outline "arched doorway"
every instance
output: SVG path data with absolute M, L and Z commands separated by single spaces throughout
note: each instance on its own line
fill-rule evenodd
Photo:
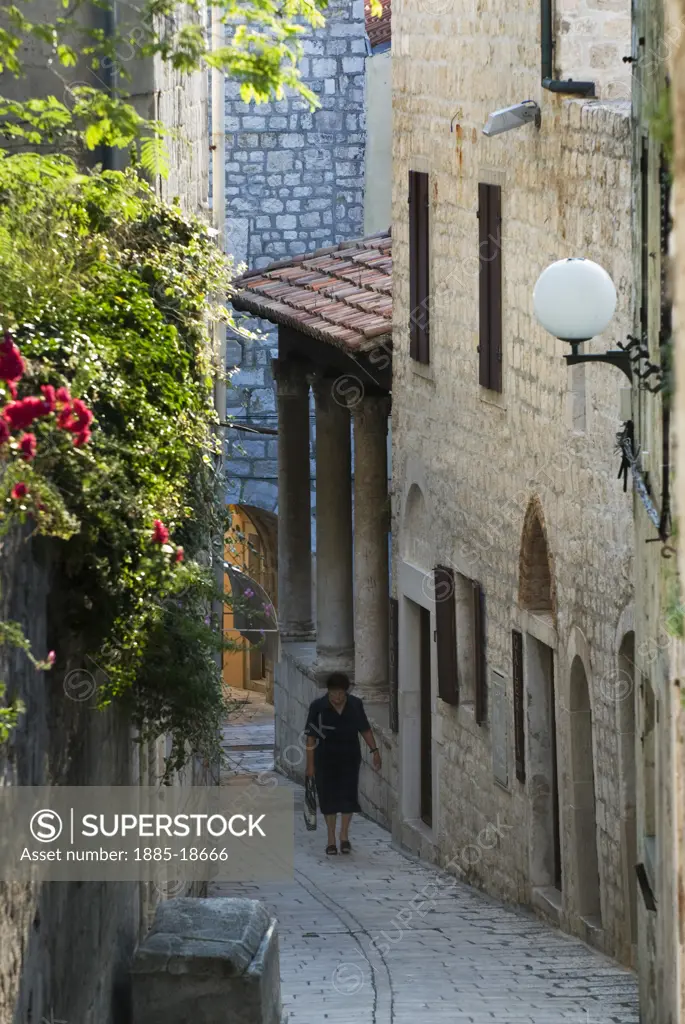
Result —
M 562 887 L 562 875 L 558 783 L 555 688 L 554 681 L 554 650 L 529 631 L 524 634 L 524 686 L 526 713 L 526 776 L 531 809 L 531 824 L 529 836 L 530 880 L 535 889 L 560 891 Z M 555 593 L 553 573 L 542 509 L 538 499 L 533 497 L 528 507 L 523 526 L 519 562 L 519 604 L 522 609 L 543 620 L 546 625 L 553 625 L 555 612 Z M 558 903 L 557 898 L 550 895 L 551 902 Z
M 271 512 L 251 505 L 231 505 L 231 525 L 225 540 L 225 561 L 236 565 L 262 586 L 277 609 L 277 516 Z M 236 640 L 237 649 L 223 653 L 223 676 L 225 685 L 238 689 L 250 690 L 265 693 L 267 700 L 272 701 L 274 664 L 264 647 L 252 645 L 242 638 L 234 626 L 233 613 L 228 602 L 224 607 L 224 635 Z M 230 582 L 226 578 L 225 585 L 226 592 L 230 593 Z
M 571 807 L 577 887 L 577 912 L 595 927 L 601 927 L 600 889 L 597 844 L 596 806 L 594 770 L 592 710 L 586 671 L 581 658 L 576 655 L 571 666 L 570 691 L 570 717 L 572 794 Z
M 627 911 L 626 930 L 630 944 L 634 952 L 637 941 L 637 882 L 635 868 L 637 861 L 636 793 L 635 678 L 635 636 L 633 631 L 627 631 L 623 637 L 619 648 L 616 684 L 611 691 L 617 702 L 619 742 L 621 821 L 621 846 L 623 857 L 624 895 Z
M 521 607 L 532 612 L 554 614 L 555 608 L 555 594 L 551 562 L 542 509 L 539 500 L 535 497 L 530 501 L 526 514 L 522 534 L 519 563 L 519 603 Z
M 434 763 L 432 651 L 434 619 L 432 610 L 434 603 L 431 589 L 433 564 L 432 541 L 433 531 L 430 515 L 422 487 L 413 482 L 405 500 L 400 537 L 399 616 L 400 671 L 399 676 L 400 732 L 400 802 L 404 820 L 431 828 L 436 815 L 437 774 Z

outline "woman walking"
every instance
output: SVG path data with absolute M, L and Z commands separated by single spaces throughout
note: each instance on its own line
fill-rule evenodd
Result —
M 351 682 L 344 673 L 334 673 L 327 679 L 327 693 L 312 702 L 309 709 L 305 731 L 307 738 L 307 777 L 314 777 L 321 811 L 325 817 L 328 833 L 327 855 L 336 855 L 338 851 L 336 843 L 336 815 L 341 814 L 340 852 L 347 855 L 352 851 L 348 835 L 352 814 L 360 811 L 358 800 L 358 782 L 361 760 L 360 733 L 373 755 L 373 766 L 377 772 L 381 767 L 381 757 L 361 699 L 347 693 Z

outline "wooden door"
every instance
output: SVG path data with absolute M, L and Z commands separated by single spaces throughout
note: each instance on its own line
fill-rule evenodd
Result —
M 420 788 L 421 806 L 421 818 L 426 825 L 432 827 L 432 732 L 431 709 L 431 639 L 430 610 L 420 607 L 420 684 L 421 756 L 420 760 L 421 782 Z
M 558 776 L 557 743 L 555 700 L 554 661 L 554 652 L 549 648 L 550 713 L 551 720 L 550 724 L 552 768 L 552 816 L 554 867 L 554 887 L 561 891 L 562 887 L 561 847 L 560 838 L 559 801 Z

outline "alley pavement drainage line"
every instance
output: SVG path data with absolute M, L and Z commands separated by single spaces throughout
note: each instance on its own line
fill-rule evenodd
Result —
M 298 883 L 308 894 L 336 916 L 347 932 L 357 945 L 369 966 L 373 993 L 372 1024 L 380 1024 L 378 1016 L 379 1007 L 381 1003 L 380 994 L 376 981 L 377 968 L 373 963 L 369 954 L 371 950 L 376 952 L 383 966 L 388 982 L 390 1004 L 389 1011 L 388 1024 L 394 1024 L 395 1017 L 394 1010 L 394 993 L 390 969 L 384 957 L 376 947 L 370 934 L 351 912 L 343 907 L 320 889 L 318 885 L 297 869 L 294 870 Z M 369 940 L 370 950 L 368 954 L 359 938 L 359 933 Z M 358 930 L 354 931 L 345 917 L 352 921 Z M 307 885 L 302 879 L 307 878 Z

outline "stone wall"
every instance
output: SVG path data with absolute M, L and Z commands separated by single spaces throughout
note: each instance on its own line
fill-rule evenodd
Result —
M 551 95 L 540 88 L 539 7 L 489 2 L 486 13 L 429 15 L 418 0 L 409 0 L 393 15 L 394 184 L 393 189 L 394 328 L 393 435 L 393 573 L 397 595 L 405 604 L 409 582 L 419 579 L 412 601 L 428 607 L 435 627 L 435 604 L 430 575 L 435 564 L 451 565 L 483 586 L 486 604 L 487 722 L 477 725 L 472 702 L 453 709 L 437 699 L 433 642 L 433 830 L 405 820 L 419 815 L 411 803 L 420 758 L 408 739 L 419 708 L 406 663 L 407 641 L 400 649 L 400 826 L 417 834 L 439 862 L 502 898 L 534 904 L 563 926 L 627 962 L 631 957 L 627 893 L 636 882 L 622 855 L 620 778 L 617 771 L 622 690 L 616 686 L 619 635 L 632 599 L 632 503 L 616 479 L 615 438 L 621 375 L 605 365 L 570 373 L 563 361 L 564 345 L 543 331 L 532 318 L 532 291 L 540 271 L 556 258 L 580 254 L 603 264 L 618 287 L 618 310 L 609 330 L 590 344 L 599 353 L 627 335 L 631 325 L 632 275 L 630 252 L 630 122 L 627 104 L 580 101 Z M 537 642 L 553 648 L 563 893 L 559 900 L 534 886 L 536 821 L 552 790 L 537 791 L 530 756 L 525 784 L 515 777 L 511 628 L 522 630 L 531 658 Z M 502 186 L 503 352 L 502 395 L 478 387 L 478 181 Z M 407 181 L 409 168 L 430 174 L 431 364 L 419 367 L 409 359 L 409 311 Z M 576 802 L 580 780 L 572 760 L 572 736 L 582 718 L 572 716 L 571 667 L 580 658 L 590 691 L 601 921 L 583 914 L 583 841 Z M 556 598 L 554 610 L 532 615 L 519 605 L 521 543 L 527 508 L 538 498 Z M 480 133 L 489 112 L 525 98 L 537 99 L 543 122 L 490 140 Z M 526 679 L 527 743 L 535 730 L 532 668 Z M 400 637 L 408 625 L 409 605 L 400 614 Z M 504 79 L 491 69 L 512 66 Z
M 102 714 L 94 708 L 97 670 L 84 669 L 76 646 L 67 642 L 60 629 L 58 607 L 69 598 L 54 591 L 53 546 L 45 542 L 28 543 L 16 533 L 3 543 L 2 617 L 21 622 L 37 656 L 44 658 L 50 648 L 59 651 L 60 662 L 49 674 L 36 671 L 21 651 L 3 649 L 1 677 L 8 683 L 8 696 L 20 695 L 27 707 L 0 762 L 0 785 L 130 785 L 136 781 L 131 734 L 124 717 L 114 709 Z M 89 1022 L 125 1021 L 127 1000 L 127 966 L 141 923 L 140 893 L 135 883 L 46 884 L 40 888 L 4 883 L 0 887 L 0 1020 L 5 1024 L 56 1019 Z
M 18 696 L 27 707 L 0 758 L 0 786 L 19 785 L 117 786 L 156 785 L 161 775 L 166 741 L 139 746 L 124 710 L 115 705 L 104 711 L 97 709 L 98 689 L 104 680 L 96 665 L 82 653 L 79 637 L 68 634 L 63 627 L 63 611 L 70 599 L 68 584 L 60 574 L 58 544 L 45 540 L 29 541 L 17 530 L 3 541 L 0 580 L 0 618 L 20 623 L 36 657 L 44 657 L 51 648 L 57 652 L 56 667 L 47 673 L 36 671 L 21 650 L 0 647 L 0 679 L 8 683 L 8 699 Z M 42 886 L 0 883 L 0 1024 L 27 1024 L 31 1021 L 78 1021 L 87 1024 L 128 1024 L 130 1017 L 129 962 L 140 933 L 144 934 L 166 889 L 145 883 L 47 883 Z M 186 771 L 186 781 L 204 785 L 206 777 L 194 762 Z M 202 885 L 183 887 L 190 894 L 200 895 Z M 177 885 L 168 894 L 179 895 Z
M 621 59 L 631 54 L 631 0 L 559 0 L 552 5 L 555 13 L 555 74 L 561 79 L 587 80 L 595 82 L 597 95 L 604 99 L 630 99 L 631 67 Z
M 141 749 L 135 742 L 129 722 L 120 708 L 97 711 L 98 668 L 83 657 L 80 638 L 67 635 L 60 625 L 63 609 L 73 597 L 57 563 L 59 545 L 45 540 L 30 541 L 16 531 L 3 539 L 0 561 L 0 618 L 20 621 L 37 657 L 44 657 L 49 649 L 57 650 L 58 662 L 50 673 L 37 672 L 20 651 L 0 649 L 0 678 L 8 683 L 8 696 L 20 695 L 27 709 L 0 760 L 0 785 L 156 785 L 164 755 L 165 741 Z M 135 883 L 50 883 L 41 887 L 0 884 L 0 1024 L 65 1020 L 70 1024 L 127 1024 L 130 1019 L 129 963 L 139 935 L 145 932 L 162 894 L 151 886 Z M 169 144 L 170 175 L 159 189 L 165 200 L 178 199 L 185 211 L 201 214 L 207 212 L 208 158 L 206 74 L 182 77 L 156 61 L 135 66 L 132 87 L 140 112 L 180 131 L 181 136 Z M 31 89 L 54 88 L 41 75 L 29 81 Z M 205 780 L 194 764 L 188 774 L 198 785 Z
M 303 734 L 309 705 L 325 691 L 314 679 L 313 665 L 316 653 L 314 643 L 281 642 L 281 659 L 276 668 L 274 695 L 275 727 L 275 755 L 277 768 L 300 784 L 304 784 L 306 761 L 306 741 Z M 363 813 L 386 828 L 391 828 L 396 812 L 398 774 L 395 739 L 388 726 L 388 706 L 368 703 L 365 708 L 381 752 L 383 764 L 380 774 L 374 771 L 366 746 L 362 743 L 364 761 L 360 772 L 359 791 L 360 804 Z
M 685 659 L 680 631 L 683 611 L 682 582 L 668 548 L 680 546 L 682 567 L 682 539 L 670 535 L 666 550 L 657 539 L 657 531 L 637 493 L 634 502 L 636 555 L 635 574 L 636 597 L 635 626 L 637 769 L 637 859 L 643 864 L 658 907 L 654 913 L 639 894 L 637 904 L 641 1016 L 646 1024 L 684 1019 L 683 969 L 685 954 L 685 904 L 683 900 L 684 829 L 682 796 L 684 771 L 682 676 Z M 675 301 L 672 325 L 681 332 L 678 304 L 683 290 L 673 271 L 680 273 L 682 225 L 681 196 L 677 154 L 669 170 L 674 178 L 669 206 L 675 230 L 665 238 L 661 209 L 664 199 L 660 174 L 663 140 L 655 129 L 653 111 L 663 98 L 668 76 L 682 51 L 685 29 L 679 4 L 669 4 L 668 17 L 661 0 L 646 0 L 634 6 L 634 37 L 645 44 L 636 49 L 637 60 L 633 65 L 635 126 L 633 164 L 634 176 L 633 271 L 636 282 L 642 281 L 643 263 L 647 262 L 646 324 L 641 324 L 642 288 L 635 289 L 634 328 L 648 345 L 652 361 L 660 363 L 660 345 L 672 346 L 677 396 L 634 391 L 633 402 L 636 438 L 643 450 L 638 465 L 649 479 L 651 498 L 657 510 L 662 511 L 668 490 L 674 524 L 682 513 L 682 338 L 671 338 L 661 311 Z M 682 84 L 672 89 L 676 102 L 673 114 L 675 126 L 682 108 Z M 664 430 L 671 464 L 664 473 L 663 454 Z M 664 410 L 670 407 L 670 423 L 664 420 Z
M 374 53 L 366 59 L 366 112 L 367 134 L 364 209 L 364 234 L 368 235 L 387 230 L 391 223 L 392 185 L 392 95 L 391 52 L 389 48 Z
M 236 82 L 226 82 L 226 250 L 252 270 L 276 260 L 363 235 L 364 211 L 365 115 L 365 25 L 363 0 L 332 0 L 325 13 L 326 27 L 303 34 L 302 79 L 317 96 L 321 106 L 312 112 L 306 102 L 294 95 L 264 105 L 243 104 Z M 277 356 L 277 329 L 267 321 L 247 320 L 247 326 L 260 334 L 252 342 L 228 332 L 227 367 L 238 367 L 228 394 L 229 417 L 258 426 L 276 427 L 277 417 L 270 362 Z M 227 460 L 228 502 L 253 504 L 275 512 L 277 505 L 277 472 L 274 440 L 229 431 Z

